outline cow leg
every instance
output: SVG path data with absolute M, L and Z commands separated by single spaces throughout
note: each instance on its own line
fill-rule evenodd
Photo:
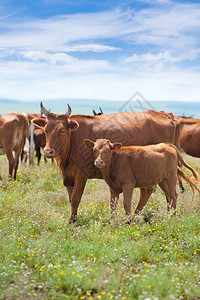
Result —
M 70 223 L 76 222 L 77 217 L 77 213 L 78 207 L 80 203 L 81 199 L 85 186 L 87 179 L 85 177 L 81 176 L 77 176 L 75 179 L 74 188 L 71 197 L 71 214 L 69 222 Z
M 110 189 L 110 197 L 111 195 L 110 204 L 110 218 L 112 221 L 115 217 L 115 214 L 118 203 L 119 197 L 119 193 L 114 191 Z
M 69 201 L 71 204 L 71 200 L 73 191 L 74 188 L 70 186 L 67 186 L 67 189 L 69 197 Z
M 14 174 L 13 179 L 16 180 L 16 176 L 19 163 L 19 158 L 21 154 L 22 150 L 22 147 L 20 148 L 16 151 L 15 152 L 15 159 Z
M 6 155 L 9 163 L 9 178 L 11 181 L 12 177 L 13 171 L 15 164 L 15 160 L 13 156 L 12 151 L 7 151 L 6 149 L 5 153 L 6 151 Z
M 25 163 L 26 165 L 28 157 L 28 153 L 23 150 L 22 149 L 23 154 L 21 154 L 23 157 L 23 161 L 21 158 L 21 161 Z
M 154 187 L 149 187 L 151 188 L 140 188 L 140 196 L 139 200 L 137 204 L 134 212 L 133 215 L 138 214 L 143 208 L 146 204 L 149 198 L 154 190 Z
M 19 163 L 19 158 L 15 161 L 14 174 L 13 179 L 16 180 L 16 176 Z
M 178 178 L 179 187 L 182 193 L 183 193 L 185 189 L 184 188 L 182 181 Z
M 25 153 L 23 149 L 21 155 L 21 156 L 20 160 L 21 158 L 21 162 L 24 162 L 25 160 Z
M 165 180 L 159 184 L 159 185 L 165 194 L 165 195 L 167 202 L 167 209 L 169 213 L 171 209 L 171 208 L 176 209 L 177 200 L 176 185 L 177 178 L 175 176 L 175 180 L 173 180 L 173 175 L 170 181 L 170 182 L 167 180 Z
M 37 162 L 38 167 L 40 163 L 41 155 L 40 148 L 38 147 L 36 150 Z

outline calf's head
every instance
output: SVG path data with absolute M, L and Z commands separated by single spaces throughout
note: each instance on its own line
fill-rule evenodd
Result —
M 94 142 L 88 139 L 85 139 L 84 142 L 86 146 L 93 149 L 94 157 L 94 163 L 98 168 L 103 170 L 105 168 L 110 165 L 110 163 L 112 155 L 112 151 L 117 151 L 120 149 L 121 145 L 121 143 L 111 143 L 109 140 L 105 139 L 97 139 L 96 142 Z
M 79 126 L 78 121 L 69 118 L 71 113 L 71 109 L 68 104 L 68 111 L 64 114 L 58 114 L 51 113 L 47 110 L 46 110 L 41 101 L 41 111 L 48 119 L 39 118 L 33 119 L 32 123 L 38 127 L 42 128 L 44 130 L 46 137 L 46 144 L 43 151 L 45 156 L 49 158 L 54 158 L 59 156 L 64 155 L 68 152 L 70 145 L 71 131 L 76 130 Z

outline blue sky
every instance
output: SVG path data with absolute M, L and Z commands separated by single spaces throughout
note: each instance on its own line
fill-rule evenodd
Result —
M 140 0 L 131 1 L 97 0 L 92 1 L 80 0 L 1 0 L 0 5 L 0 98 L 24 100 L 61 99 L 85 98 L 90 99 L 128 100 L 137 90 L 148 100 L 167 100 L 200 101 L 200 1 Z

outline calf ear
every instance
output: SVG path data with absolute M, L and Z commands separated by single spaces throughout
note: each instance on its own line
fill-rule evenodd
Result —
M 47 119 L 39 118 L 34 118 L 36 119 L 32 119 L 31 122 L 32 124 L 40 128 L 44 129 L 44 128 L 48 121 Z
M 79 126 L 78 122 L 75 120 L 68 120 L 68 124 L 71 129 L 73 130 L 77 130 Z
M 117 152 L 121 147 L 123 145 L 120 143 L 110 143 L 111 150 L 113 150 Z
M 94 147 L 94 142 L 88 139 L 84 139 L 84 141 L 83 141 L 87 147 L 92 148 Z

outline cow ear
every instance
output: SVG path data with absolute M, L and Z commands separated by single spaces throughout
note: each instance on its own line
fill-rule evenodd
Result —
M 68 120 L 68 124 L 70 128 L 74 131 L 78 129 L 79 125 L 77 121 L 73 120 Z
M 89 148 L 93 148 L 94 146 L 94 142 L 88 139 L 84 139 L 84 141 L 85 145 Z
M 117 152 L 121 147 L 123 145 L 120 143 L 110 143 L 111 150 L 113 150 Z
M 36 119 L 32 119 L 31 122 L 32 124 L 40 128 L 44 129 L 44 128 L 48 121 L 47 119 L 39 118 L 34 118 Z

